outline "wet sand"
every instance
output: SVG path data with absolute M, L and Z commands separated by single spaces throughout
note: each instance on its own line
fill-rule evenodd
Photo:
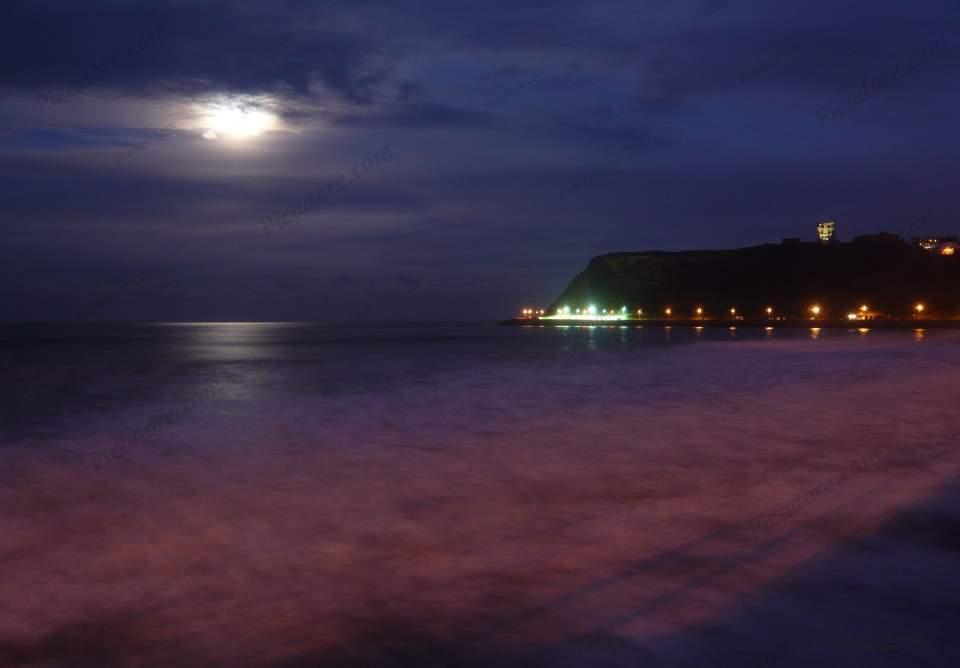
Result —
M 215 365 L 210 373 L 223 391 L 99 472 L 84 458 L 169 406 L 182 392 L 83 419 L 45 451 L 28 438 L 7 449 L 16 461 L 17 479 L 1 489 L 0 665 L 55 666 L 701 666 L 947 666 L 960 660 L 957 560 L 960 543 L 960 457 L 954 433 L 959 385 L 957 335 L 945 331 L 919 340 L 900 334 L 781 340 L 703 341 L 689 345 L 623 349 L 608 339 L 573 338 L 529 364 L 502 361 L 411 377 L 408 382 L 341 393 L 292 392 L 279 382 L 289 370 Z

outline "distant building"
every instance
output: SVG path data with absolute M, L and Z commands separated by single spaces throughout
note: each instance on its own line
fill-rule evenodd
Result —
M 817 234 L 818 238 L 821 243 L 828 243 L 834 240 L 836 226 L 834 221 L 826 221 L 817 224 Z
M 943 235 L 939 236 L 932 236 L 912 237 L 913 244 L 929 252 L 936 253 L 943 255 L 953 255 L 957 253 L 960 245 L 956 236 Z

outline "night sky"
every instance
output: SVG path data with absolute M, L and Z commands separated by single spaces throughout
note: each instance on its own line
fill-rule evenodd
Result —
M 780 241 L 785 235 L 814 239 L 816 221 L 834 218 L 841 240 L 867 232 L 958 233 L 960 151 L 958 77 L 960 4 L 943 0 L 769 2 L 764 0 L 653 0 L 646 2 L 542 2 L 227 0 L 4 0 L 0 14 L 0 320 L 121 320 L 480 320 L 507 317 L 524 305 L 546 305 L 593 256 L 611 251 L 722 248 Z

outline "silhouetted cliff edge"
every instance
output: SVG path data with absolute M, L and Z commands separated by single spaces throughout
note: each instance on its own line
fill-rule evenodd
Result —
M 770 244 L 727 250 L 666 252 L 658 251 L 611 253 L 593 258 L 586 269 L 575 277 L 547 311 L 568 305 L 573 310 L 593 303 L 599 309 L 627 307 L 634 313 L 638 307 L 653 316 L 669 306 L 678 315 L 702 306 L 707 314 L 722 315 L 734 306 L 741 315 L 759 315 L 768 306 L 773 306 L 780 315 L 802 316 L 814 301 L 823 305 L 828 317 L 839 317 L 865 303 L 873 310 L 895 317 L 909 316 L 916 302 L 925 303 L 927 316 L 952 317 L 960 316 L 960 255 L 945 256 L 896 240 L 868 240 L 845 243 L 798 243 Z

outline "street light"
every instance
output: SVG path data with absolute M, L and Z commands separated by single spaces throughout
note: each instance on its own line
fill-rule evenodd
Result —
M 925 310 L 925 305 L 922 303 L 918 303 L 914 305 L 914 310 L 915 312 L 917 317 L 921 317 L 923 313 Z
M 702 307 L 697 307 L 696 309 L 696 313 L 698 316 L 702 316 L 703 315 L 703 311 Z
M 672 309 L 671 307 L 667 307 L 665 310 L 665 315 L 670 316 L 672 315 Z
M 811 305 L 810 311 L 813 317 L 818 317 L 821 313 L 822 308 L 818 305 L 816 304 L 812 306 Z
M 773 308 L 770 306 L 768 306 L 765 310 L 768 317 L 770 317 L 771 316 L 773 312 Z

